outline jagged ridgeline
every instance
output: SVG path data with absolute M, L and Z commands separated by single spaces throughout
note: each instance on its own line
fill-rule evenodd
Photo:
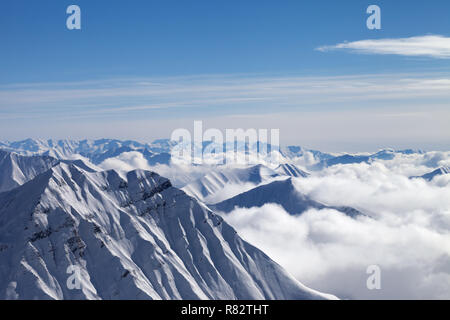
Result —
M 171 185 L 169 180 L 149 171 L 137 170 L 122 174 L 112 170 L 99 172 L 83 168 L 80 162 L 72 163 L 56 162 L 21 185 L 0 194 L 0 299 L 325 299 L 334 297 L 307 288 L 291 276 L 261 251 L 241 239 L 234 229 L 204 205 Z M 68 286 L 69 270 L 80 269 L 80 288 L 75 289 Z

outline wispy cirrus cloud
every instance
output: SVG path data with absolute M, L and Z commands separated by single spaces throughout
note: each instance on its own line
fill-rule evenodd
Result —
M 316 50 L 324 52 L 335 50 L 348 50 L 355 53 L 389 55 L 397 55 L 413 57 L 426 57 L 440 59 L 450 59 L 450 37 L 447 37 L 439 35 L 428 35 L 424 36 L 418 36 L 406 38 L 399 38 L 395 39 L 391 38 L 383 39 L 372 39 L 349 42 L 345 42 L 334 45 L 317 47 Z
M 146 79 L 109 80 L 59 84 L 49 83 L 0 86 L 0 111 L 6 114 L 35 111 L 42 115 L 69 114 L 73 116 L 82 114 L 88 116 L 95 114 L 141 112 L 152 110 L 161 110 L 173 108 L 193 109 L 206 108 L 239 108 L 254 105 L 275 109 L 282 107 L 305 107 L 341 103 L 387 100 L 407 100 L 432 97 L 449 98 L 450 77 L 448 73 L 434 74 L 398 74 L 316 77 L 288 76 L 223 76 L 195 78 Z
M 423 149 L 447 149 L 450 135 L 448 102 L 450 98 L 450 74 L 445 71 L 428 73 L 418 72 L 398 74 L 377 74 L 309 77 L 297 75 L 249 74 L 194 76 L 163 78 L 113 79 L 66 83 L 43 83 L 0 85 L 0 139 L 18 139 L 36 135 L 37 131 L 42 138 L 92 137 L 99 138 L 108 137 L 144 140 L 170 136 L 172 129 L 190 127 L 194 120 L 204 119 L 208 121 L 208 126 L 218 128 L 283 128 L 283 143 L 298 143 L 300 138 L 314 148 L 337 151 L 348 150 L 374 150 L 387 145 L 401 147 L 415 147 Z M 358 131 L 359 146 L 354 138 Z

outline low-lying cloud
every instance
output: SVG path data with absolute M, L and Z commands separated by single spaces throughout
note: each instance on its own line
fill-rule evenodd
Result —
M 100 164 L 99 167 L 104 170 L 108 170 L 112 169 L 121 172 L 126 172 L 137 169 L 147 170 L 155 172 L 171 180 L 173 185 L 180 188 L 184 186 L 188 183 L 203 176 L 212 170 L 211 167 L 204 166 L 182 165 L 177 165 L 173 164 L 169 165 L 163 164 L 150 165 L 141 152 L 135 151 L 127 152 L 122 153 L 116 157 L 107 159 Z
M 99 165 L 102 169 L 107 170 L 126 171 L 125 172 L 131 171 L 137 169 L 150 170 L 151 168 L 141 152 L 133 151 L 131 152 L 126 152 L 122 153 L 118 156 L 113 158 L 109 158 L 104 161 Z
M 277 205 L 269 204 L 261 208 L 237 209 L 225 217 L 246 240 L 262 249 L 304 283 L 316 289 L 335 294 L 342 298 L 363 299 L 423 299 L 427 298 L 450 299 L 450 175 L 438 176 L 430 182 L 420 179 L 410 179 L 406 176 L 418 165 L 416 173 L 431 169 L 424 165 L 431 155 L 413 155 L 398 158 L 391 161 L 379 161 L 369 164 L 338 165 L 327 169 L 309 178 L 295 179 L 295 185 L 297 189 L 315 199 L 330 205 L 350 205 L 368 214 L 354 219 L 334 210 L 310 210 L 299 216 L 291 216 Z M 381 290 L 368 290 L 366 286 L 368 275 L 366 271 L 369 265 L 378 265 L 381 269 Z M 435 153 L 439 164 L 447 161 Z

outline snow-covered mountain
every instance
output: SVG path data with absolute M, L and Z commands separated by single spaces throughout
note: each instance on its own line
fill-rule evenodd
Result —
M 301 157 L 305 156 L 305 154 L 309 153 L 315 157 L 318 161 L 329 159 L 334 157 L 334 155 L 328 153 L 324 153 L 320 151 L 308 149 L 304 148 L 300 146 L 289 146 L 285 147 L 281 147 L 280 150 L 281 154 L 285 157 L 289 159 L 301 158 Z
M 50 168 L 24 184 L 8 192 L 0 193 L 0 298 L 13 299 L 312 299 L 335 298 L 307 288 L 291 276 L 262 252 L 240 238 L 234 229 L 208 208 L 172 185 L 170 181 L 152 172 L 140 170 L 131 171 L 122 176 L 115 171 L 89 172 L 73 164 L 63 163 L 51 164 Z M 79 289 L 70 289 L 67 284 L 73 270 L 80 270 Z
M 263 165 L 257 165 L 245 167 L 237 167 L 217 166 L 215 169 L 204 176 L 188 184 L 182 188 L 185 192 L 205 203 L 212 203 L 224 200 L 251 189 L 261 184 L 283 177 L 308 177 L 310 174 L 304 171 L 293 164 L 280 164 L 276 169 L 271 169 Z M 213 201 L 218 199 L 218 201 Z
M 115 139 L 83 140 L 79 141 L 73 140 L 50 140 L 28 139 L 23 141 L 13 142 L 3 142 L 0 146 L 3 150 L 12 151 L 24 155 L 41 155 L 50 156 L 59 159 L 71 159 L 77 155 L 84 157 L 94 164 L 98 165 L 107 159 L 116 157 L 126 152 L 130 152 L 134 151 L 142 153 L 145 159 L 152 165 L 159 163 L 166 164 L 170 162 L 170 142 L 167 140 L 158 140 L 151 144 L 144 144 L 134 141 L 129 140 L 123 141 Z
M 105 139 L 93 140 L 53 140 L 27 139 L 21 141 L 13 142 L 5 141 L 0 143 L 0 149 L 17 153 L 21 155 L 43 155 L 66 160 L 82 157 L 86 158 L 93 164 L 98 165 L 108 159 L 115 158 L 126 152 L 138 152 L 142 154 L 150 166 L 161 164 L 171 164 L 171 151 L 176 142 L 166 139 L 155 140 L 151 143 L 142 143 L 130 140 Z M 385 149 L 373 154 L 341 154 L 337 155 L 304 148 L 300 146 L 280 147 L 280 162 L 291 167 L 300 163 L 310 170 L 320 170 L 338 164 L 369 163 L 375 160 L 391 160 L 398 154 L 408 155 L 416 153 L 423 153 L 423 151 L 410 149 L 402 150 Z M 238 151 L 252 159 L 254 165 L 259 163 L 270 167 L 271 162 L 258 157 L 256 152 L 263 145 L 259 142 L 250 147 L 247 143 L 236 144 L 242 147 Z M 228 142 L 216 147 L 222 147 L 224 151 L 223 157 L 229 164 L 233 163 L 234 155 L 225 152 L 230 146 Z M 202 144 L 204 148 L 214 143 L 206 141 Z M 288 174 L 292 168 L 287 168 L 283 174 Z M 267 149 L 272 151 L 272 146 L 268 144 Z
M 340 164 L 350 164 L 365 163 L 369 163 L 376 160 L 391 160 L 395 158 L 396 154 L 409 155 L 417 153 L 417 154 L 421 154 L 424 152 L 420 150 L 407 149 L 403 150 L 384 149 L 372 154 L 367 155 L 363 154 L 344 154 L 336 156 L 331 157 L 327 157 L 323 159 L 312 167 L 313 169 L 318 170 L 328 167 Z
M 208 203 L 209 198 L 214 198 L 215 195 L 221 192 L 226 188 L 230 189 L 234 186 L 236 186 L 235 194 L 242 192 L 258 185 L 265 181 L 267 181 L 279 176 L 280 174 L 273 170 L 262 165 L 254 165 L 256 166 L 240 167 L 219 167 L 202 177 L 186 185 L 186 186 L 181 189 L 188 194 L 206 203 Z M 234 194 L 228 192 L 227 197 L 233 196 Z
M 41 173 L 60 163 L 66 163 L 73 164 L 87 171 L 95 171 L 95 166 L 86 164 L 81 160 L 61 160 L 48 156 L 24 156 L 11 152 L 0 150 L 0 192 L 9 191 L 31 180 Z
M 0 192 L 8 191 L 21 185 L 59 163 L 57 159 L 51 157 L 45 156 L 40 157 L 40 156 L 25 157 L 14 153 L 0 150 Z
M 289 213 L 293 215 L 298 215 L 311 208 L 318 209 L 326 209 L 324 208 L 335 209 L 353 217 L 361 214 L 362 213 L 352 207 L 328 206 L 314 200 L 303 194 L 296 189 L 293 183 L 293 178 L 286 178 L 288 179 L 274 181 L 270 183 L 261 185 L 255 188 L 219 203 L 208 206 L 214 210 L 228 213 L 232 211 L 236 208 L 245 208 L 260 207 L 266 204 L 271 203 L 279 204 Z
M 276 172 L 282 176 L 300 177 L 304 177 L 305 178 L 311 175 L 308 172 L 304 171 L 293 164 L 285 163 L 287 164 L 281 164 L 275 169 L 275 173 Z
M 421 178 L 426 180 L 429 181 L 433 180 L 434 177 L 443 175 L 448 174 L 450 174 L 450 167 L 444 166 L 445 167 L 441 167 L 433 171 L 428 173 L 421 176 L 415 176 L 410 178 Z

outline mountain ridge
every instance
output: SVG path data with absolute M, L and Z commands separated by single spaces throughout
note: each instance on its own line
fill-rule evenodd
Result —
M 98 172 L 88 172 L 72 164 L 60 163 L 21 186 L 0 195 L 0 297 L 16 299 L 328 299 L 335 296 L 319 293 L 302 285 L 262 252 L 240 238 L 234 229 L 219 216 L 180 190 L 173 187 L 168 180 L 153 172 L 137 169 L 122 175 L 113 170 Z M 81 290 L 71 290 L 65 285 L 68 276 L 66 269 L 74 265 L 82 271 Z
M 409 178 L 421 178 L 427 181 L 432 181 L 436 176 L 447 175 L 445 174 L 450 174 L 450 167 L 446 166 L 445 166 L 437 168 L 437 169 L 423 175 L 419 176 L 413 176 Z
M 312 199 L 297 190 L 293 184 L 293 177 L 286 178 L 288 179 L 278 180 L 264 184 L 223 201 L 215 204 L 209 205 L 210 208 L 217 211 L 228 213 L 232 211 L 236 208 L 245 208 L 260 207 L 266 204 L 273 203 L 281 205 L 290 215 L 299 215 L 309 209 L 334 209 L 352 217 L 363 214 L 356 209 L 344 206 L 328 206 Z

